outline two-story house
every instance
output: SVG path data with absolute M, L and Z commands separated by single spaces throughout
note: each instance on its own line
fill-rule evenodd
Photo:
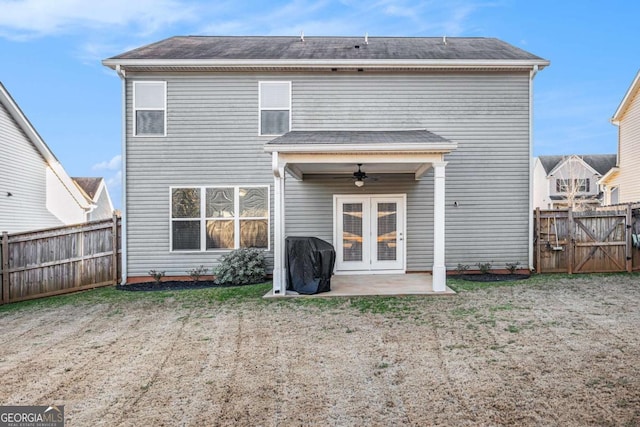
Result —
M 113 214 L 113 207 L 102 178 L 97 178 L 101 184 L 96 187 L 95 199 L 87 193 L 83 187 L 89 178 L 71 178 L 3 85 L 0 83 L 0 156 L 2 163 L 0 170 L 0 231 L 14 233 L 86 222 L 91 220 L 111 218 Z
M 198 265 L 214 266 L 220 256 L 238 247 L 263 247 L 273 268 L 273 293 L 285 294 L 284 240 L 286 236 L 315 236 L 334 244 L 337 254 L 336 273 L 373 274 L 432 271 L 434 291 L 446 290 L 446 272 L 460 263 L 488 262 L 501 269 L 509 261 L 531 266 L 532 210 L 530 195 L 530 168 L 533 77 L 550 62 L 494 38 L 288 37 L 173 37 L 102 61 L 121 76 L 124 105 L 124 229 L 123 262 L 124 280 L 145 280 L 150 269 L 163 270 L 169 276 L 181 276 Z
M 603 201 L 603 194 L 597 182 L 616 165 L 616 154 L 602 154 L 600 155 L 556 155 L 540 156 L 534 160 L 533 178 L 534 208 L 547 209 L 562 209 L 570 207 L 575 210 L 581 210 L 588 209 L 602 205 Z
M 633 203 L 640 202 L 640 70 L 633 81 L 612 118 L 611 122 L 618 127 L 618 149 L 616 166 L 599 181 L 604 188 L 605 198 L 605 204 L 610 205 L 621 203 Z

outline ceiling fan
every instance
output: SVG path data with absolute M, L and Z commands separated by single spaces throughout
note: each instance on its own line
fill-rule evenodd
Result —
M 364 173 L 361 169 L 362 164 L 359 163 L 358 165 L 357 163 L 358 169 L 357 171 L 353 173 L 353 177 L 355 180 L 355 185 L 358 187 L 362 187 L 364 184 L 364 180 L 368 178 L 368 177 L 365 172 Z

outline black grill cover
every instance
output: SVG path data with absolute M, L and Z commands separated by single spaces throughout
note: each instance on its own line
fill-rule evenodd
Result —
M 330 291 L 330 280 L 333 273 L 336 257 L 335 249 L 330 243 L 314 237 L 286 237 L 286 246 L 287 290 L 292 290 L 302 294 L 313 294 Z

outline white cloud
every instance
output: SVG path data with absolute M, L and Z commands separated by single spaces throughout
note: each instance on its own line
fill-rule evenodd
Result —
M 120 169 L 122 160 L 121 155 L 117 155 L 112 158 L 112 159 L 98 163 L 92 166 L 92 170 L 115 170 Z
M 108 189 L 110 190 L 120 188 L 122 184 L 122 171 L 118 170 L 115 174 L 110 177 L 106 179 L 106 184 Z
M 398 0 L 381 0 L 370 2 L 362 2 L 347 0 L 292 0 L 282 4 L 266 2 L 243 12 L 240 18 L 237 12 L 226 10 L 222 13 L 212 14 L 207 24 L 202 26 L 200 34 L 221 35 L 297 35 L 303 30 L 306 36 L 327 35 L 363 35 L 367 32 L 372 36 L 424 36 L 443 35 L 458 36 L 475 30 L 475 22 L 471 28 L 472 17 L 478 10 L 500 6 L 494 3 L 481 3 L 464 0 L 443 2 Z
M 55 34 L 79 32 L 88 29 L 101 29 L 113 31 L 117 28 L 126 27 L 138 34 L 150 34 L 164 26 L 195 19 L 197 15 L 193 8 L 178 0 L 112 0 L 108 1 L 64 0 L 0 0 L 0 33 L 8 38 L 23 39 Z

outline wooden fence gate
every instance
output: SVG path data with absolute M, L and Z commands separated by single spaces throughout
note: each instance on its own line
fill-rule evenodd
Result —
M 560 272 L 573 273 L 618 272 L 640 270 L 640 210 L 640 206 L 627 205 L 599 208 L 594 211 L 550 210 L 536 210 L 534 214 L 535 238 L 534 246 L 535 256 L 534 266 L 537 272 L 542 273 Z
M 1 280 L 0 304 L 8 303 L 66 293 L 118 283 L 120 275 L 120 251 L 121 233 L 120 218 L 115 216 L 111 219 L 37 231 L 12 234 L 3 233 L 0 250 L 2 260 L 0 272 Z

